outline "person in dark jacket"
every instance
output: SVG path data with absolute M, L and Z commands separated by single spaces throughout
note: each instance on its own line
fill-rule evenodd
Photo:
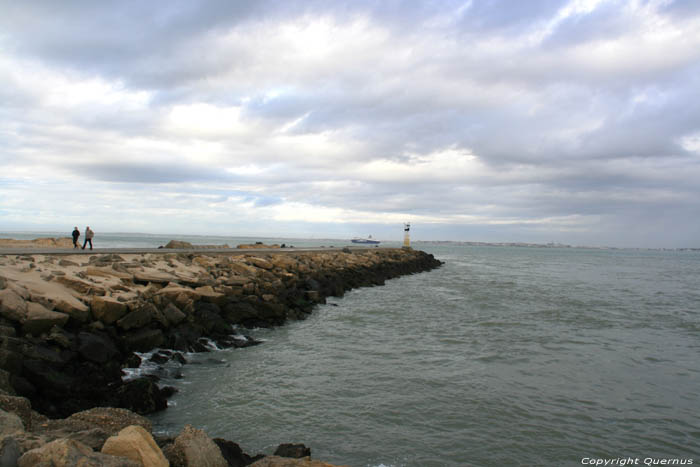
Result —
M 77 226 L 73 229 L 72 236 L 74 248 L 79 248 L 78 240 L 80 236 L 80 233 Z

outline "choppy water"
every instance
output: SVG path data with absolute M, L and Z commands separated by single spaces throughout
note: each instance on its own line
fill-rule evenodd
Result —
M 425 248 L 447 263 L 440 270 L 389 280 L 385 286 L 355 290 L 318 308 L 308 320 L 273 329 L 254 330 L 252 334 L 267 341 L 260 346 L 191 357 L 198 363 L 184 366 L 185 379 L 168 381 L 180 389 L 170 409 L 153 417 L 156 429 L 177 434 L 186 422 L 205 428 L 209 434 L 237 441 L 248 453 L 270 452 L 281 442 L 305 442 L 315 458 L 352 466 L 422 466 L 581 465 L 582 458 L 638 458 L 641 466 L 646 458 L 700 461 L 700 290 L 700 254 L 696 252 L 618 251 L 453 246 Z
M 156 430 L 177 434 L 186 422 L 205 429 L 212 436 L 237 441 L 248 453 L 270 453 L 281 442 L 302 442 L 311 447 L 313 458 L 351 466 L 425 466 L 582 465 L 582 460 L 633 458 L 658 466 L 663 459 L 700 463 L 700 252 L 554 249 L 420 245 L 447 263 L 438 270 L 388 281 L 385 286 L 355 290 L 316 309 L 309 319 L 274 329 L 259 329 L 248 332 L 266 342 L 261 346 L 189 356 L 193 362 L 182 368 L 184 378 L 165 381 L 179 389 L 170 409 L 153 417 Z M 117 236 L 109 246 L 159 246 L 173 237 L 136 240 Z M 337 245 L 338 241 L 296 240 L 295 246 Z M 193 243 L 220 243 L 221 237 L 193 238 Z M 229 239 L 232 245 L 256 239 Z

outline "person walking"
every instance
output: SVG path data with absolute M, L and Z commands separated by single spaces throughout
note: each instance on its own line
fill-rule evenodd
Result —
M 89 228 L 91 227 L 87 226 L 85 232 L 85 238 L 84 243 L 81 249 L 85 249 L 86 246 L 89 242 L 91 251 L 93 248 L 92 239 L 94 236 L 94 232 Z
M 80 233 L 77 226 L 73 229 L 72 236 L 74 248 L 79 248 L 78 240 L 80 236 Z

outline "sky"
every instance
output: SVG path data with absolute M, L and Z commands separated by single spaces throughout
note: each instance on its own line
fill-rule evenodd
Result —
M 0 231 L 71 230 L 88 224 L 97 232 L 133 232 L 241 236 L 349 238 L 371 234 L 378 239 L 401 240 L 404 222 L 411 222 L 413 239 L 645 247 L 700 247 L 700 2 L 693 0 L 630 0 L 314 1 L 186 1 L 0 0 Z

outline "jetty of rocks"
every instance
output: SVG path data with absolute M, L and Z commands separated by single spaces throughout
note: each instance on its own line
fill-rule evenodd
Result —
M 383 284 L 386 279 L 433 269 L 441 264 L 432 255 L 412 249 L 349 249 L 322 251 L 257 251 L 230 253 L 200 251 L 170 252 L 165 249 L 140 254 L 0 254 L 0 417 L 4 417 L 0 437 L 0 457 L 16 455 L 20 466 L 57 456 L 98 457 L 94 465 L 132 465 L 127 463 L 113 463 L 98 456 L 120 456 L 119 442 L 110 439 L 122 437 L 142 446 L 135 450 L 156 460 L 134 465 L 159 465 L 164 454 L 171 465 L 198 465 L 187 460 L 187 452 L 209 452 L 203 448 L 189 448 L 177 438 L 196 439 L 211 447 L 217 444 L 191 426 L 176 438 L 155 443 L 143 418 L 134 418 L 166 408 L 170 390 L 159 386 L 156 378 L 144 377 L 124 381 L 123 369 L 140 365 L 142 359 L 134 353 L 161 349 L 153 359 L 185 361 L 182 352 L 207 351 L 210 339 L 220 347 L 244 347 L 258 343 L 233 328 L 278 326 L 291 319 L 303 319 L 328 296 L 340 296 L 351 288 Z M 106 427 L 83 423 L 84 416 L 106 420 L 125 418 Z M 221 439 L 215 453 L 240 452 L 235 444 Z M 220 465 L 248 465 L 256 459 L 241 453 L 248 458 L 236 464 L 230 460 Z M 328 465 L 308 459 L 309 465 Z M 270 455 L 263 465 L 274 465 Z

